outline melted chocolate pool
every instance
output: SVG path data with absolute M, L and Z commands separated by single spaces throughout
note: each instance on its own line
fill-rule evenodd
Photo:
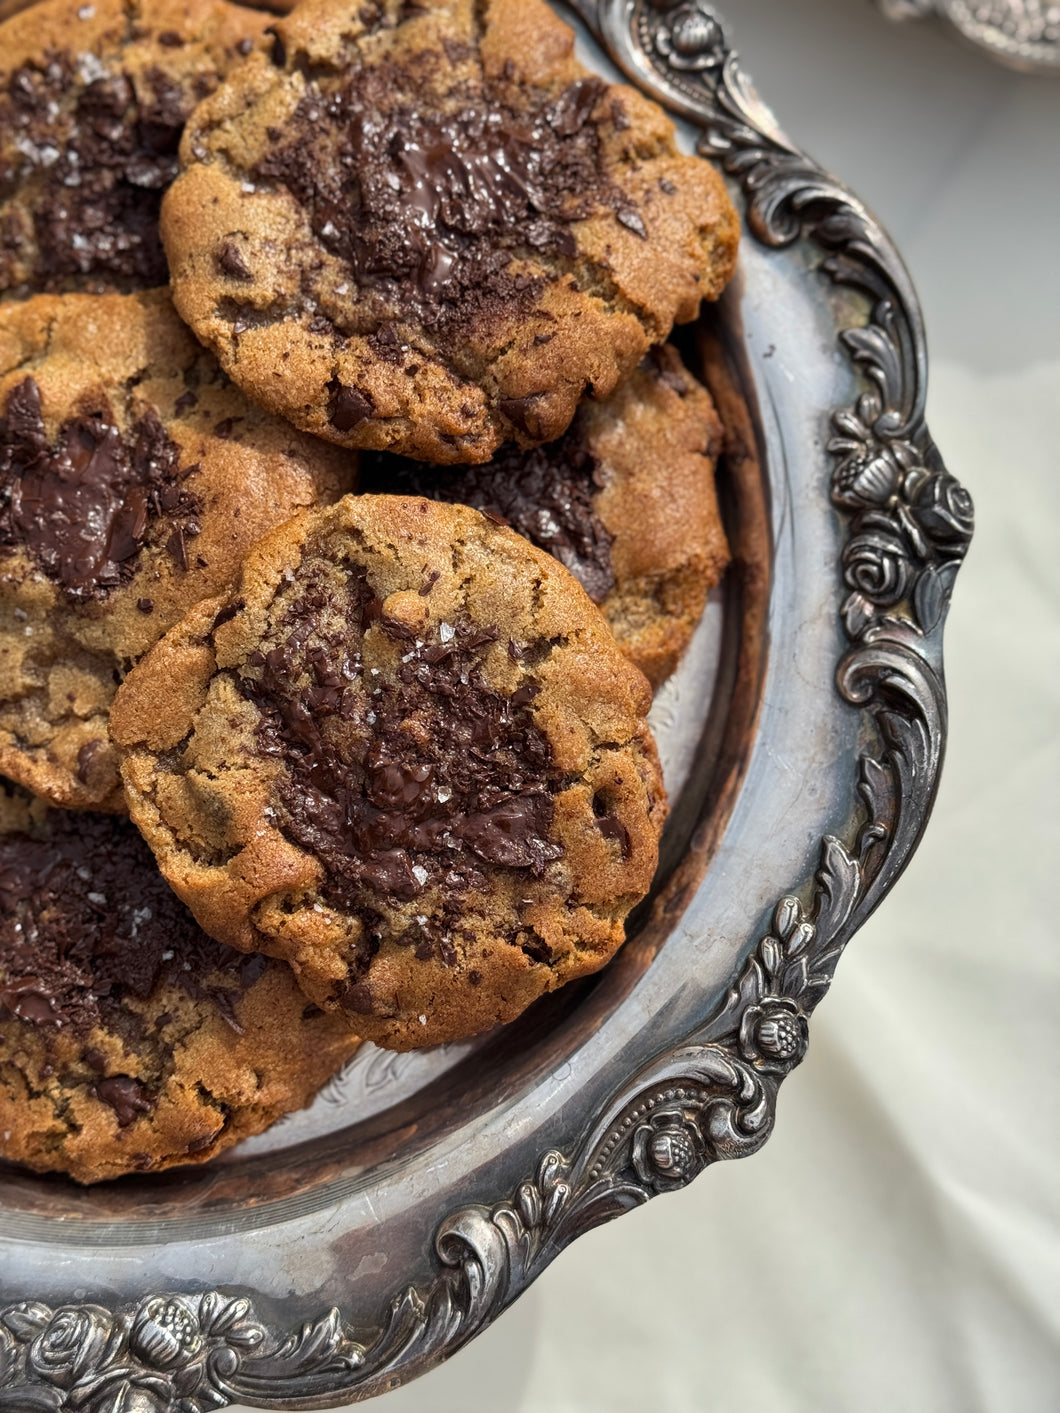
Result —
M 153 412 L 149 412 L 125 435 L 100 414 L 71 419 L 62 426 L 56 444 L 49 445 L 42 416 L 39 386 L 30 376 L 11 391 L 0 423 L 0 554 L 17 547 L 26 548 L 49 578 L 60 585 L 71 600 L 97 598 L 132 577 L 137 556 L 149 540 L 164 541 L 180 568 L 187 568 L 187 541 L 200 533 L 200 503 L 181 484 L 198 466 L 181 469 L 178 450 Z
M 319 241 L 348 265 L 358 285 L 383 295 L 391 317 L 405 309 L 438 334 L 456 333 L 469 318 L 540 292 L 540 282 L 508 273 L 513 254 L 521 250 L 570 257 L 577 255 L 570 224 L 588 215 L 599 202 L 618 202 L 603 173 L 600 138 L 593 115 L 605 87 L 597 78 L 581 79 L 552 101 L 528 88 L 526 109 L 514 109 L 485 82 L 468 86 L 465 100 L 450 111 L 426 111 L 394 101 L 394 93 L 406 92 L 415 75 L 387 63 L 354 70 L 340 81 L 313 81 L 293 117 L 293 137 L 276 132 L 276 148 L 258 165 L 257 177 L 284 183 L 307 210 Z

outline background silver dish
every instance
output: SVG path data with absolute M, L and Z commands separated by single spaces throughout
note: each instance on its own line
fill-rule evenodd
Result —
M 1007 66 L 1025 71 L 1060 74 L 1060 3 L 1056 0 L 875 0 L 879 7 L 890 19 L 901 20 L 940 17 L 952 24 L 964 38 Z
M 630 941 L 604 974 L 540 1002 L 521 1022 L 490 1038 L 405 1058 L 366 1049 L 311 1109 L 204 1169 L 85 1189 L 4 1169 L 0 1186 L 0 1409 L 130 1413 L 195 1413 L 234 1402 L 273 1408 L 317 1408 L 375 1395 L 426 1370 L 481 1331 L 580 1232 L 695 1178 L 710 1162 L 753 1153 L 771 1133 L 778 1084 L 804 1055 L 808 1023 L 848 939 L 894 882 L 916 844 L 933 801 L 946 729 L 940 639 L 948 599 L 972 530 L 971 500 L 944 469 L 923 421 L 926 365 L 919 311 L 900 258 L 862 203 L 791 145 L 743 76 L 722 25 L 709 5 L 661 0 L 580 0 L 584 57 L 608 77 L 618 68 L 682 119 L 684 137 L 723 164 L 745 214 L 740 276 L 719 307 L 685 335 L 687 356 L 700 361 L 730 424 L 730 446 L 720 481 L 736 562 L 710 609 L 687 662 L 654 709 L 675 804 L 656 892 L 635 918 Z

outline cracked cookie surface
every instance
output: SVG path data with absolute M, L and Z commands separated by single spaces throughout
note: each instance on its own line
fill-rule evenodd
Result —
M 401 1050 L 471 1035 L 515 1018 L 538 996 L 605 964 L 623 940 L 625 917 L 652 885 L 666 804 L 655 747 L 647 726 L 649 683 L 620 652 L 598 611 L 566 570 L 515 533 L 464 507 L 404 497 L 351 496 L 329 509 L 303 514 L 255 547 L 234 590 L 194 609 L 129 676 L 111 712 L 131 812 L 170 882 L 209 933 L 234 946 L 289 960 L 308 996 L 326 1009 L 343 1011 L 362 1037 Z
M 162 194 L 177 174 L 177 153 L 184 125 L 194 106 L 213 91 L 226 71 L 250 52 L 270 17 L 218 0 L 45 0 L 6 22 L 0 31 L 0 292 L 18 296 L 39 292 L 138 290 L 163 284 L 169 276 L 157 226 Z
M 160 876 L 149 849 L 130 822 L 114 816 L 54 811 L 18 787 L 0 780 L 0 1156 L 40 1171 L 65 1172 L 83 1183 L 204 1161 L 306 1103 L 358 1046 L 347 1024 L 309 1004 L 285 964 L 224 947 L 206 936 Z
M 52 295 L 0 306 L 0 770 L 59 806 L 123 810 L 116 757 L 107 735 L 107 715 L 117 684 L 135 661 L 196 602 L 228 586 L 253 541 L 303 507 L 335 499 L 353 483 L 352 455 L 309 438 L 249 403 L 179 321 L 165 290 L 140 295 Z
M 584 400 L 567 434 L 558 441 L 528 450 L 506 445 L 488 464 L 448 469 L 376 452 L 362 457 L 361 486 L 364 492 L 414 494 L 470 506 L 505 519 L 514 529 L 566 565 L 600 607 L 620 647 L 657 687 L 673 672 L 702 615 L 709 591 L 718 583 L 730 558 L 713 480 L 724 433 L 710 397 L 668 345 L 654 349 L 630 379 L 605 401 Z
M 162 227 L 179 311 L 249 394 L 305 429 L 344 445 L 392 451 L 444 463 L 486 461 L 507 440 L 528 447 L 562 435 L 585 391 L 606 397 L 676 322 L 694 319 L 703 298 L 716 298 L 733 270 L 739 226 L 720 177 L 705 160 L 678 154 L 672 125 L 660 108 L 631 89 L 606 85 L 575 62 L 572 32 L 542 0 L 380 0 L 374 4 L 308 0 L 276 25 L 272 56 L 257 52 L 195 113 L 181 146 L 182 172 L 164 202 Z

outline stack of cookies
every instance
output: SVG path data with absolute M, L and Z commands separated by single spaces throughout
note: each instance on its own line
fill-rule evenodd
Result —
M 225 0 L 43 0 L 0 24 L 0 772 L 0 1156 L 86 1181 L 204 1160 L 306 1102 L 363 1040 L 402 1050 L 467 1037 L 514 1019 L 539 996 L 608 962 L 653 879 L 667 802 L 647 717 L 652 692 L 674 669 L 728 560 L 713 484 L 722 431 L 709 396 L 665 340 L 731 277 L 739 230 L 721 180 L 706 162 L 680 155 L 665 114 L 630 89 L 606 85 L 576 63 L 571 32 L 541 0 L 306 0 L 284 18 Z

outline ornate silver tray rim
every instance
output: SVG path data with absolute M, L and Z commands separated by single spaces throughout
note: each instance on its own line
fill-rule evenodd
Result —
M 487 1325 L 579 1234 L 664 1192 L 679 1189 L 716 1161 L 753 1154 L 772 1131 L 778 1085 L 806 1054 L 809 1018 L 827 989 L 844 945 L 897 879 L 927 823 L 941 765 L 947 716 L 941 666 L 942 628 L 953 584 L 973 531 L 971 499 L 944 467 L 925 425 L 926 358 L 921 316 L 907 273 L 891 242 L 861 202 L 789 142 L 744 75 L 717 12 L 702 0 L 578 0 L 577 9 L 611 61 L 637 85 L 696 128 L 700 150 L 720 164 L 743 199 L 747 237 L 744 303 L 748 341 L 768 327 L 770 290 L 788 289 L 792 340 L 812 368 L 776 364 L 783 376 L 761 373 L 776 348 L 752 348 L 764 438 L 776 463 L 772 507 L 776 579 L 768 624 L 775 646 L 795 652 L 805 719 L 784 724 L 787 704 L 767 683 L 756 751 L 727 828 L 722 862 L 746 894 L 747 931 L 722 943 L 711 933 L 722 886 L 710 872 L 691 898 L 677 888 L 659 898 L 655 914 L 671 909 L 684 953 L 703 969 L 688 985 L 673 986 L 661 951 L 624 1005 L 644 1008 L 615 1065 L 553 1076 L 555 1104 L 542 1121 L 555 1136 L 532 1153 L 540 1127 L 515 1108 L 504 1116 L 510 1144 L 497 1158 L 446 1151 L 435 1165 L 455 1164 L 461 1201 L 438 1214 L 422 1251 L 393 1276 L 369 1266 L 373 1285 L 357 1286 L 366 1258 L 346 1274 L 342 1301 L 302 1319 L 246 1265 L 223 1267 L 206 1215 L 171 1233 L 192 1250 L 201 1228 L 201 1265 L 194 1275 L 168 1276 L 166 1247 L 148 1240 L 149 1221 L 110 1235 L 105 1283 L 78 1266 L 59 1302 L 24 1274 L 34 1232 L 0 1232 L 0 1409 L 70 1413 L 200 1413 L 236 1402 L 285 1409 L 331 1406 L 385 1392 L 447 1358 Z M 284 1218 L 293 1233 L 336 1227 L 329 1253 L 340 1273 L 372 1233 L 344 1229 L 353 1199 L 373 1207 L 353 1178 L 338 1180 Z M 785 783 L 786 816 L 763 821 L 770 782 L 785 770 L 800 778 Z M 836 390 L 830 406 L 809 405 L 802 378 Z M 811 593 L 820 611 L 786 623 L 784 596 L 805 605 Z M 405 1172 L 430 1210 L 430 1168 Z M 800 740 L 811 748 L 793 769 L 783 747 Z M 61 1270 L 62 1233 L 55 1229 L 49 1254 L 53 1271 Z M 772 896 L 767 855 L 788 879 Z M 796 563 L 817 565 L 810 584 L 791 578 Z M 143 1290 L 142 1254 L 159 1265 Z

